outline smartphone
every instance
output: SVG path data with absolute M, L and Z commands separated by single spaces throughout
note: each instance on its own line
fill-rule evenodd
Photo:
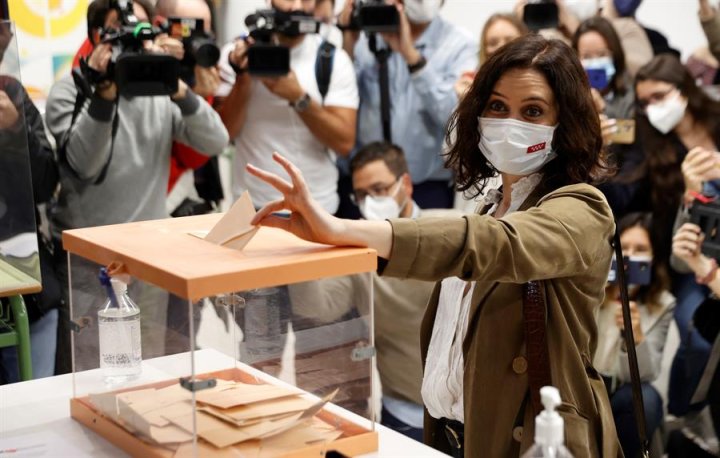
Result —
M 523 13 L 523 20 L 529 29 L 533 31 L 537 31 L 543 29 L 548 29 L 557 28 L 559 24 L 558 5 L 552 0 L 542 0 L 538 2 L 526 4 Z
M 624 257 L 625 270 L 627 282 L 628 285 L 636 285 L 641 286 L 650 285 L 652 278 L 652 260 L 650 257 L 642 256 L 632 256 L 628 257 Z M 612 284 L 618 284 L 619 282 L 616 258 L 613 257 L 611 268 L 608 278 L 608 282 Z
M 588 77 L 589 83 L 591 87 L 600 91 L 605 90 L 608 86 L 609 82 L 607 78 L 607 72 L 603 69 L 586 69 L 586 73 Z
M 617 130 L 610 138 L 613 144 L 618 144 L 628 145 L 635 143 L 635 129 L 636 125 L 634 119 L 616 119 L 616 126 Z

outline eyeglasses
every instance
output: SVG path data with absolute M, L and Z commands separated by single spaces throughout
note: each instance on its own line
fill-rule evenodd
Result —
M 673 87 L 665 91 L 660 91 L 652 93 L 649 98 L 645 100 L 637 100 L 636 105 L 637 111 L 641 113 L 646 113 L 647 107 L 650 105 L 661 102 L 666 99 L 667 96 L 677 90 Z
M 373 197 L 384 197 L 393 194 L 391 191 L 394 186 L 400 182 L 399 176 L 393 183 L 387 184 L 376 184 L 366 190 L 359 189 L 354 191 L 354 193 L 350 194 L 350 199 L 354 204 L 359 206 L 365 199 L 369 195 Z

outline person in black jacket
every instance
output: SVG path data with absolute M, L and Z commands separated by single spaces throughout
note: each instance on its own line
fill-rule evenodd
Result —
M 58 307 L 61 300 L 60 289 L 52 268 L 51 255 L 46 241 L 39 229 L 39 215 L 35 206 L 50 201 L 58 184 L 58 170 L 53 151 L 46 136 L 41 116 L 18 79 L 8 75 L 0 75 L 0 243 L 9 239 L 19 240 L 18 235 L 33 234 L 37 241 L 37 251 L 31 241 L 31 252 L 39 251 L 39 259 L 43 289 L 41 293 L 23 296 L 31 323 L 32 372 L 36 378 L 54 375 Z M 0 351 L 0 381 L 13 382 L 18 380 L 17 354 L 15 348 L 9 347 Z M 6 23 L 0 23 L 0 63 L 12 39 L 12 31 Z

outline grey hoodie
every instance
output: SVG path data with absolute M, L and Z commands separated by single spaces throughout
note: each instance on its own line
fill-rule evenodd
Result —
M 66 150 L 67 162 L 60 167 L 61 191 L 57 203 L 51 211 L 52 231 L 54 237 L 60 237 L 60 233 L 66 229 L 113 224 L 168 217 L 165 206 L 172 144 L 174 139 L 210 156 L 220 154 L 228 142 L 228 134 L 218 114 L 200 97 L 188 90 L 187 96 L 177 102 L 166 96 L 125 98 L 120 96 L 117 109 L 118 125 L 112 155 L 105 178 L 101 183 L 95 184 L 110 156 L 112 123 L 116 111 L 114 103 L 95 96 L 86 101 L 69 134 Z M 50 131 L 60 145 L 70 127 L 77 91 L 69 76 L 60 80 L 52 87 L 47 104 L 46 119 Z

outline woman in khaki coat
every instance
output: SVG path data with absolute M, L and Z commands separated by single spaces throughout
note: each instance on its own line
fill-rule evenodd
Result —
M 291 181 L 250 166 L 250 173 L 274 186 L 283 196 L 258 212 L 253 223 L 286 229 L 304 239 L 335 245 L 367 246 L 377 250 L 383 275 L 439 281 L 427 309 L 420 340 L 424 363 L 423 398 L 426 408 L 425 440 L 431 445 L 455 456 L 480 457 L 517 457 L 534 442 L 534 413 L 528 371 L 539 360 L 527 353 L 523 316 L 523 285 L 535 280 L 545 292 L 545 325 L 550 382 L 559 389 L 564 404 L 559 409 L 565 420 L 566 443 L 576 457 L 621 457 L 605 386 L 590 363 L 598 341 L 594 312 L 602 302 L 611 260 L 612 214 L 602 194 L 588 184 L 604 174 L 601 131 L 585 74 L 572 49 L 560 42 L 529 35 L 504 46 L 484 64 L 447 128 L 458 132 L 445 161 L 455 172 L 459 190 L 479 192 L 488 178 L 500 174 L 505 192 L 495 192 L 481 213 L 460 218 L 377 221 L 345 221 L 327 214 L 312 198 L 298 168 L 276 153 L 275 160 L 283 166 Z M 292 210 L 289 217 L 272 214 L 282 209 Z

